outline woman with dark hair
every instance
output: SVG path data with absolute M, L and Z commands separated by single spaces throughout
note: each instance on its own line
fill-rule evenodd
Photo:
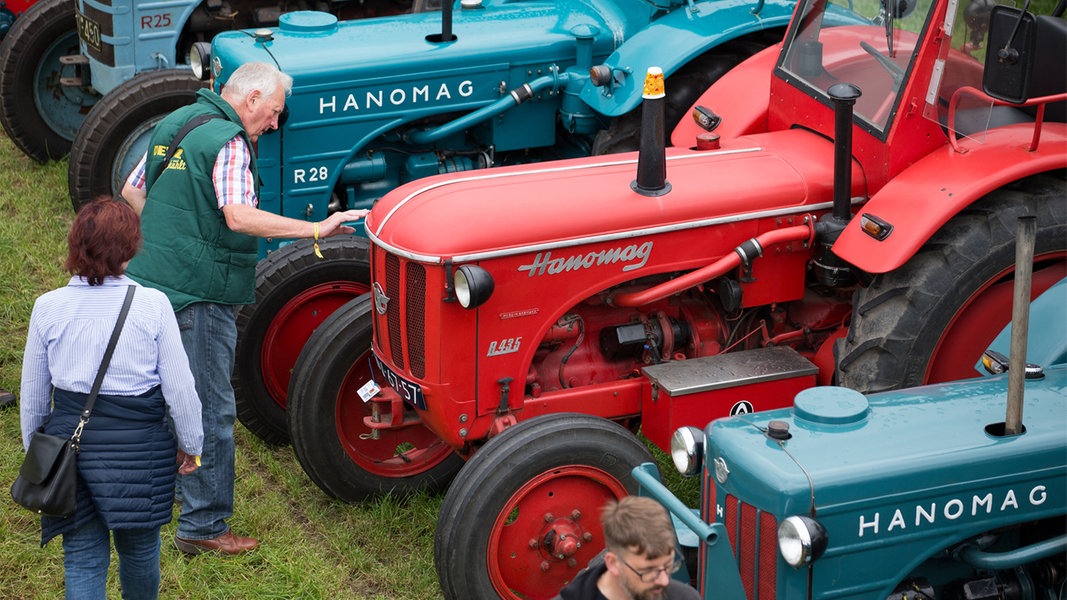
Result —
M 129 286 L 136 286 L 131 306 L 89 420 L 82 433 L 77 466 L 78 476 L 77 511 L 68 518 L 42 516 L 42 546 L 57 535 L 62 535 L 67 599 L 104 599 L 112 536 L 119 559 L 119 579 L 123 599 L 157 599 L 160 579 L 160 527 L 171 520 L 176 473 L 190 473 L 198 468 L 203 439 L 201 408 L 175 317 L 168 298 L 158 290 L 142 287 L 125 276 L 125 268 L 142 243 L 139 218 L 127 204 L 104 197 L 81 208 L 69 233 L 66 269 L 73 275 L 66 286 L 41 295 L 35 302 L 28 329 L 21 381 L 21 428 L 25 448 L 40 425 L 49 434 L 69 436 L 78 423 Z

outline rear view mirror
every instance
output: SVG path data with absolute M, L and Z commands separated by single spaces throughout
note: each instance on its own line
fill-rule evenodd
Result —
M 988 95 L 1001 100 L 1014 103 L 1021 103 L 1027 101 L 1033 64 L 1035 45 L 1035 18 L 1031 13 L 1017 8 L 998 5 L 993 8 L 990 14 L 989 34 L 983 81 L 983 89 Z

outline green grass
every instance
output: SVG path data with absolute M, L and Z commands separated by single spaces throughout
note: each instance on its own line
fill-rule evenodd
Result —
M 441 497 L 421 496 L 399 500 L 389 498 L 354 506 L 333 500 L 321 492 L 304 474 L 289 447 L 268 447 L 239 425 L 237 432 L 236 514 L 230 522 L 238 533 L 257 536 L 262 546 L 248 555 L 237 557 L 200 556 L 188 559 L 173 547 L 174 522 L 163 529 L 161 598 L 202 599 L 288 599 L 303 598 L 432 599 L 441 597 L 432 562 L 432 537 Z M 0 137 L 0 388 L 18 391 L 27 323 L 37 295 L 65 284 L 66 235 L 74 214 L 67 194 L 65 161 L 40 166 L 22 155 L 5 136 Z M 55 599 L 63 596 L 62 548 L 58 539 L 40 549 L 39 519 L 13 504 L 7 491 L 17 472 L 23 456 L 17 406 L 0 410 L 0 490 L 0 599 Z M 112 560 L 108 596 L 118 598 L 116 559 Z

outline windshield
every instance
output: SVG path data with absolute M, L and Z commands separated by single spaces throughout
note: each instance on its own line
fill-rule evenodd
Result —
M 798 27 L 791 30 L 778 66 L 780 75 L 809 93 L 828 102 L 827 90 L 836 83 L 850 83 L 859 87 L 862 93 L 855 106 L 856 117 L 865 128 L 883 138 L 892 120 L 906 75 L 911 67 L 920 37 L 934 5 L 932 0 L 806 0 Z

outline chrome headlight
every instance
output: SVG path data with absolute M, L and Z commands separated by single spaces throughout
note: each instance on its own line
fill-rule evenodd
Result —
M 703 431 L 695 427 L 681 427 L 673 433 L 670 444 L 670 451 L 672 460 L 677 470 L 685 477 L 691 477 L 700 473 L 702 466 L 704 439 Z
M 211 58 L 211 44 L 208 42 L 197 42 L 192 45 L 189 54 L 189 64 L 195 77 L 199 80 L 208 80 L 211 75 L 211 70 L 210 66 Z
M 795 568 L 806 566 L 821 557 L 827 546 L 828 537 L 823 526 L 813 519 L 805 516 L 792 516 L 785 519 L 780 525 L 778 531 L 778 540 L 779 550 L 784 560 L 791 566 Z
M 491 296 L 495 285 L 492 276 L 483 268 L 473 265 L 465 265 L 456 270 L 454 277 L 454 287 L 456 298 L 462 307 L 468 309 L 475 308 L 485 303 Z

